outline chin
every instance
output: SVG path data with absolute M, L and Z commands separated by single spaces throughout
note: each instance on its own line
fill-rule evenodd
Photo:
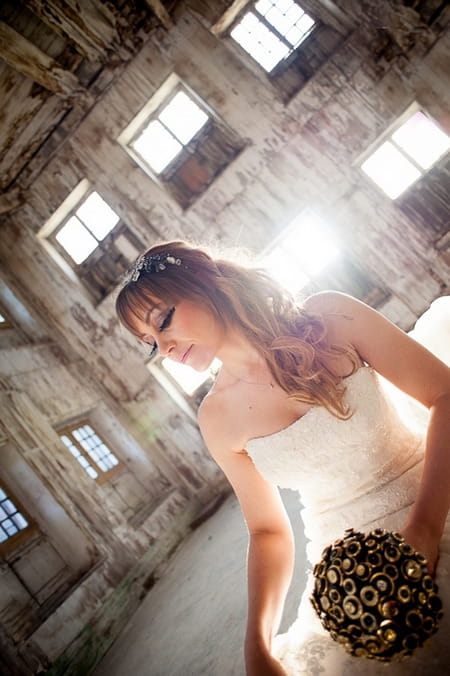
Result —
M 201 372 L 205 371 L 210 368 L 214 360 L 214 356 L 206 356 L 208 357 L 197 359 L 188 360 L 186 363 L 197 372 Z

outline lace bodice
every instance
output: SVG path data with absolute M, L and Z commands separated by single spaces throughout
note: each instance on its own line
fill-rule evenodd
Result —
M 397 510 L 411 503 L 416 486 L 416 468 L 422 457 L 421 436 L 409 429 L 392 403 L 380 378 L 371 368 L 361 368 L 346 380 L 346 400 L 354 414 L 347 420 L 340 420 L 321 407 L 315 407 L 293 424 L 277 433 L 250 441 L 247 446 L 248 453 L 263 476 L 268 480 L 282 487 L 298 490 L 304 509 L 302 513 L 307 537 L 314 542 L 309 548 L 308 554 L 320 555 L 321 547 L 342 534 L 348 526 L 360 528 L 383 517 L 393 509 Z
M 370 368 L 361 368 L 346 380 L 346 400 L 354 414 L 347 420 L 339 420 L 322 408 L 314 408 L 292 425 L 273 435 L 251 440 L 247 445 L 247 452 L 263 476 L 273 483 L 299 491 L 303 508 L 302 513 L 306 536 L 310 541 L 306 549 L 311 565 L 318 561 L 324 547 L 343 535 L 345 529 L 351 527 L 364 531 L 377 527 L 398 531 L 403 526 L 416 495 L 423 465 L 424 436 L 428 415 L 425 409 L 390 386 Z M 422 676 L 450 674 L 450 584 L 450 516 L 441 539 L 436 579 L 444 606 L 444 617 L 440 630 L 408 661 L 387 664 L 348 656 L 340 645 L 332 641 L 321 625 L 309 601 L 312 582 L 311 574 L 299 608 L 298 617 L 286 633 L 276 636 L 272 649 L 289 676 L 381 676 L 388 672 L 392 676 Z M 424 344 L 450 365 L 450 297 L 444 297 L 434 302 L 430 309 L 416 324 L 413 337 Z

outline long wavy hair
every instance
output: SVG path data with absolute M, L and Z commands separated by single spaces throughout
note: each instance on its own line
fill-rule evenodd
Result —
M 357 365 L 355 357 L 344 349 L 328 343 L 326 326 L 321 316 L 307 312 L 294 302 L 293 298 L 263 270 L 240 265 L 229 260 L 214 259 L 207 251 L 182 241 L 171 241 L 157 244 L 146 251 L 145 256 L 168 253 L 181 260 L 181 265 L 168 265 L 162 272 L 148 272 L 142 269 L 137 281 L 127 281 L 116 298 L 116 309 L 120 322 L 132 333 L 137 335 L 136 320 L 144 321 L 156 298 L 170 307 L 183 299 L 203 305 L 224 328 L 233 327 L 242 333 L 265 360 L 274 380 L 292 399 L 309 404 L 323 406 L 338 418 L 347 419 L 350 413 L 343 399 L 345 390 L 341 377 L 335 375 L 327 365 L 332 358 L 340 354 L 349 355 L 355 371 Z

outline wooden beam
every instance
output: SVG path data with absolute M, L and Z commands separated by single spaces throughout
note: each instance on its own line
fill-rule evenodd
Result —
M 218 37 L 222 36 L 228 29 L 235 20 L 238 15 L 245 7 L 248 3 L 248 0 L 234 0 L 228 8 L 223 14 L 220 18 L 211 28 L 211 32 Z
M 19 188 L 15 188 L 7 192 L 0 195 L 0 215 L 8 213 L 18 208 L 24 204 L 25 199 L 23 194 Z
M 148 6 L 166 29 L 169 30 L 173 25 L 172 19 L 160 0 L 145 0 L 146 5 Z
M 75 3 L 69 0 L 23 0 L 25 6 L 54 31 L 66 40 L 74 45 L 78 52 L 91 61 L 106 61 L 107 53 L 121 42 L 116 27 L 116 18 L 111 9 L 105 4 L 100 4 L 95 0 L 83 3 Z
M 86 93 L 74 74 L 62 68 L 50 57 L 8 25 L 0 21 L 0 58 L 16 70 L 48 90 L 62 96 L 71 96 L 77 94 Z

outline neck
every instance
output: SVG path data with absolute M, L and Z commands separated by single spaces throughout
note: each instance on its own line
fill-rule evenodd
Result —
M 273 379 L 271 374 L 264 359 L 250 342 L 239 334 L 230 332 L 217 354 L 217 356 L 223 364 L 220 371 L 222 378 L 235 382 L 240 381 L 249 384 L 271 384 Z

